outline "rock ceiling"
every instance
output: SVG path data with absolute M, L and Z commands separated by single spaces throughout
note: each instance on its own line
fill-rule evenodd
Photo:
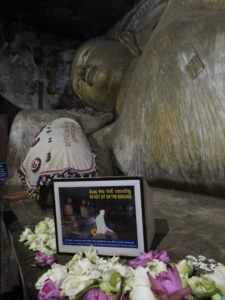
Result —
M 134 4 L 138 2 L 138 0 L 63 0 L 65 1 L 57 0 L 41 0 L 37 1 L 33 0 L 9 0 L 7 1 L 1 1 L 0 6 L 0 19 L 6 22 L 15 21 L 26 23 L 35 26 L 37 29 L 82 40 L 101 35 L 107 30 L 129 10 L 131 9 Z

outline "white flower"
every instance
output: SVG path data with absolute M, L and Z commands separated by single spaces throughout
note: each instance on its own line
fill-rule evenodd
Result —
M 40 240 L 37 239 L 37 238 L 35 239 L 31 242 L 30 241 L 29 249 L 35 251 L 39 251 L 43 252 L 44 251 L 38 249 L 42 249 L 46 247 L 43 246 L 43 242 Z
M 40 290 L 43 286 L 46 279 L 51 279 L 55 284 L 60 285 L 61 285 L 63 281 L 66 276 L 67 272 L 67 268 L 66 267 L 59 264 L 54 263 L 51 267 L 51 269 L 49 270 L 41 276 L 38 280 L 35 285 L 36 289 Z
M 126 292 L 131 290 L 133 286 L 134 276 L 134 269 L 128 266 L 125 266 L 118 263 L 112 268 L 115 270 L 125 279 L 123 285 L 123 292 Z
M 33 235 L 33 233 L 30 228 L 26 227 L 28 228 L 25 228 L 25 229 L 20 236 L 19 241 L 21 242 L 25 242 L 28 238 L 28 237 Z
M 43 242 L 47 242 L 49 239 L 49 235 L 47 234 L 42 233 L 37 235 L 36 234 L 37 239 Z
M 53 236 L 55 235 L 55 223 L 53 219 L 52 218 L 48 218 L 46 221 L 48 225 L 48 233 Z
M 36 239 L 30 243 L 29 249 L 33 251 L 39 251 L 44 253 L 48 255 L 52 255 L 55 254 L 56 250 L 48 248 L 46 243 L 39 239 Z
M 207 298 L 213 296 L 216 292 L 217 294 L 217 288 L 213 280 L 209 277 L 207 275 L 201 274 L 200 277 L 196 276 L 192 276 L 191 278 L 188 278 L 188 285 L 191 287 L 192 291 L 192 295 L 193 295 L 197 298 Z
M 132 290 L 134 285 L 134 275 L 131 277 L 129 277 L 125 279 L 123 286 L 123 292 L 125 293 Z
M 62 292 L 61 290 L 61 295 L 64 296 L 69 297 L 69 299 L 70 299 L 76 296 L 79 292 L 80 290 L 75 288 L 75 281 L 74 283 L 75 277 L 71 275 L 68 275 L 64 280 L 61 286 Z
M 114 265 L 112 269 L 118 272 L 122 277 L 127 278 L 133 276 L 133 270 L 132 268 L 128 266 L 124 266 L 124 265 L 118 263 L 117 265 L 116 263 L 115 267 Z
M 214 273 L 205 275 L 206 276 L 210 278 L 214 281 L 216 286 L 221 294 L 222 295 L 224 296 L 225 294 L 225 267 L 223 266 L 217 266 L 219 267 L 215 268 Z
M 53 255 L 57 252 L 55 250 L 47 248 L 45 245 L 43 245 L 36 251 L 39 251 L 45 253 L 47 255 Z
M 167 265 L 162 261 L 157 260 L 159 259 L 156 259 L 152 260 L 153 261 L 147 263 L 148 268 L 151 270 L 151 273 L 154 278 L 161 274 L 162 273 L 167 272 Z
M 148 278 L 147 273 L 148 269 L 146 267 L 146 269 L 140 266 L 136 269 L 135 268 L 134 280 L 134 284 L 133 289 L 130 294 L 130 296 L 131 300 L 156 300 L 156 298 L 151 289 L 150 282 Z
M 82 260 L 79 260 L 75 263 L 71 265 L 69 270 L 76 275 L 86 274 L 90 274 L 92 272 L 97 269 L 97 266 L 91 263 L 87 258 L 83 258 Z
M 39 222 L 35 227 L 35 231 L 34 229 L 35 234 L 46 234 L 46 233 L 48 229 L 48 224 L 44 221 Z
M 56 246 L 55 231 L 54 220 L 50 218 L 45 218 L 44 221 L 39 222 L 35 227 L 35 233 L 32 232 L 31 229 L 27 228 L 24 231 L 21 235 L 19 241 L 21 242 L 25 242 L 26 247 L 28 245 L 30 250 L 43 252 L 44 253 L 48 255 L 51 255 L 56 253 Z
M 100 281 L 100 289 L 106 293 L 110 293 L 119 291 L 122 281 L 122 277 L 124 280 L 123 289 L 127 291 L 131 289 L 131 280 L 127 280 L 133 277 L 133 270 L 131 267 L 122 265 L 123 264 L 118 263 L 119 258 L 117 257 L 111 257 L 113 258 L 107 260 L 102 258 L 101 257 L 98 261 L 97 259 L 96 265 L 97 269 L 101 272 L 102 277 Z
M 55 228 L 55 223 L 53 218 L 46 217 L 44 221 L 47 223 L 49 228 Z
M 100 284 L 100 288 L 103 292 L 108 293 L 118 292 L 120 290 L 122 281 L 121 279 L 122 279 L 119 273 L 113 269 L 109 270 L 108 270 L 102 274 L 102 281 Z
M 93 263 L 97 263 L 99 260 L 100 259 L 98 255 L 97 254 L 97 249 L 92 246 L 89 247 L 87 252 L 85 252 L 85 255 L 88 260 Z
M 61 285 L 62 292 L 61 294 L 70 298 L 74 298 L 76 295 L 87 287 L 94 283 L 96 275 L 97 274 L 81 275 L 82 276 L 71 274 L 71 273 L 67 275 Z
M 72 260 L 66 265 L 69 266 L 69 273 L 68 275 L 63 282 L 62 287 L 63 291 L 63 295 L 70 297 L 72 297 L 78 293 L 91 284 L 92 284 L 101 277 L 101 274 L 98 269 L 96 265 L 91 263 L 88 258 L 82 258 L 82 254 L 79 254 L 74 256 Z
M 109 259 L 108 260 L 101 258 L 96 262 L 96 266 L 97 265 L 99 270 L 102 272 L 106 272 L 106 271 L 111 269 L 118 263 L 119 259 L 119 257 L 113 257 Z
M 54 238 L 49 239 L 46 243 L 46 246 L 51 249 L 51 250 L 56 251 L 56 239 Z
M 52 236 L 56 235 L 55 234 L 55 224 L 53 219 L 49 218 L 45 218 L 44 221 L 39 222 L 35 227 L 35 234 L 39 235 L 42 234 L 46 234 Z
M 175 265 L 178 270 L 180 274 L 190 276 L 193 272 L 193 261 L 189 259 L 190 260 L 186 259 L 184 259 L 180 261 Z
M 75 264 L 82 259 L 83 254 L 81 253 L 83 252 L 78 252 L 80 253 L 75 254 L 73 257 L 66 265 L 69 269 L 72 269 L 74 265 Z
M 29 245 L 33 242 L 37 240 L 37 236 L 35 234 L 31 234 L 27 236 L 27 241 L 26 239 L 25 245 Z

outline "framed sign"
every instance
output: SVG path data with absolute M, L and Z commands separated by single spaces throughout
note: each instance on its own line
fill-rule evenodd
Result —
M 81 251 L 85 251 L 91 244 L 95 247 L 100 255 L 104 255 L 111 256 L 115 255 L 126 256 L 136 256 L 141 252 L 146 251 L 144 218 L 143 195 L 143 183 L 141 177 L 105 177 L 101 178 L 85 178 L 73 180 L 53 180 L 53 187 L 55 210 L 55 218 L 58 253 L 75 253 Z

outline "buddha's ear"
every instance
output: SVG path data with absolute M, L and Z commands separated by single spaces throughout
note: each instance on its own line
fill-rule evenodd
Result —
M 132 32 L 128 31 L 123 31 L 125 32 L 121 32 L 118 37 L 119 42 L 129 50 L 134 56 L 138 56 L 142 53 L 137 43 L 135 36 Z

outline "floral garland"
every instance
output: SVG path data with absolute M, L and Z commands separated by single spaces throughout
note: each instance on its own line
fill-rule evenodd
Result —
M 91 246 L 87 252 L 81 252 L 75 255 L 67 264 L 63 265 L 53 263 L 48 271 L 43 274 L 37 281 L 35 286 L 38 291 L 38 300 L 49 300 L 53 299 L 64 300 L 165 300 L 183 300 L 200 299 L 225 300 L 225 266 L 210 259 L 207 266 L 206 259 L 200 255 L 198 260 L 192 256 L 188 256 L 184 259 L 176 263 L 171 262 L 166 251 L 150 251 L 147 253 L 142 253 L 136 258 L 126 263 L 121 263 L 119 257 L 105 258 L 99 257 L 95 248 Z M 43 236 L 49 234 L 53 238 L 53 219 L 47 218 L 35 226 L 35 235 L 29 229 L 25 229 L 21 236 L 20 241 L 25 243 L 32 250 L 45 252 L 47 247 L 47 254 L 55 253 L 55 246 L 51 248 L 46 240 Z M 198 276 L 199 267 L 206 270 Z

